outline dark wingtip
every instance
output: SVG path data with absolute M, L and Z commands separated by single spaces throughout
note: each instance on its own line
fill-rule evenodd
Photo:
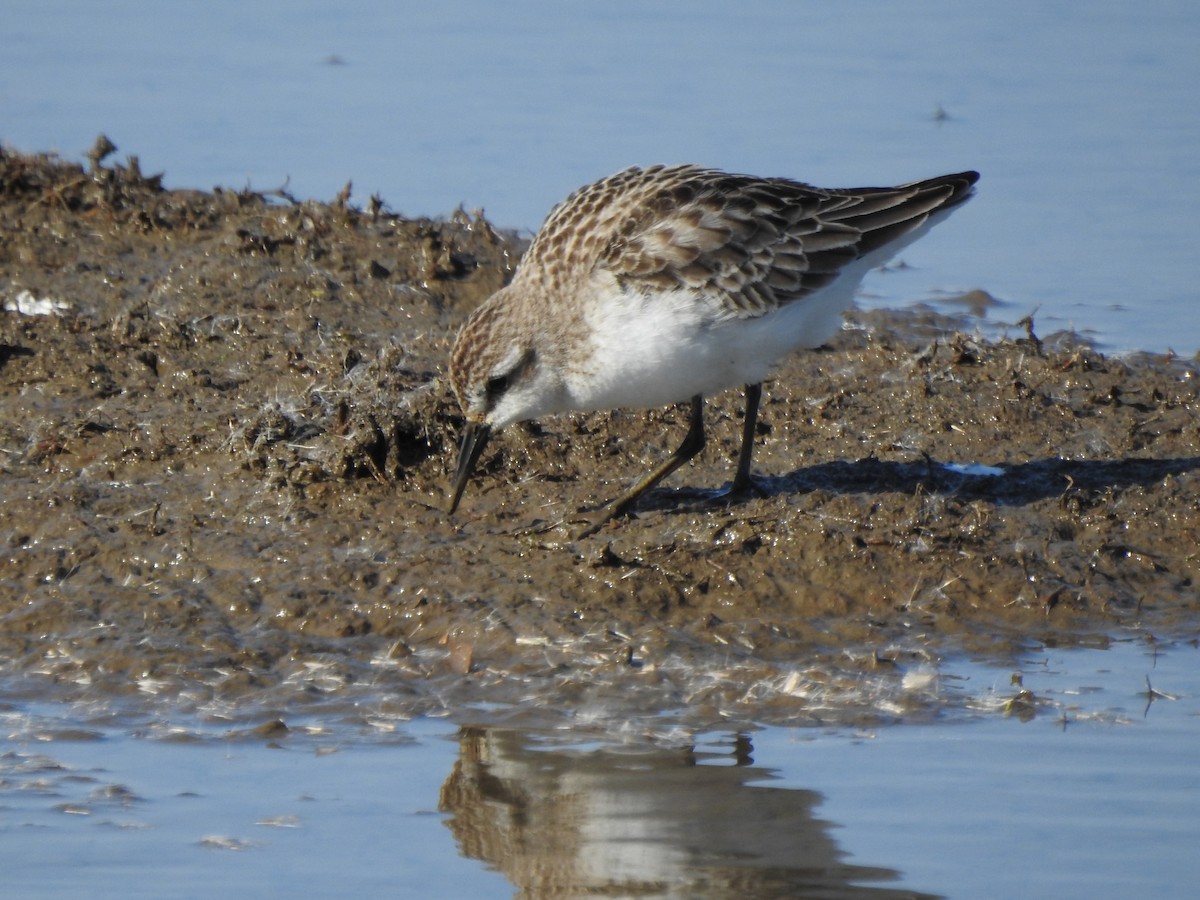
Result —
M 973 170 L 969 170 L 946 176 L 933 180 L 940 183 L 949 184 L 954 188 L 944 205 L 948 206 L 961 202 L 971 196 L 974 186 L 980 180 L 980 173 Z

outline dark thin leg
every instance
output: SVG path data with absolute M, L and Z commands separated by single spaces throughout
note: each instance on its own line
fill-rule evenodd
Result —
M 678 449 L 669 457 L 622 495 L 604 507 L 590 525 L 579 534 L 576 539 L 581 539 L 594 534 L 611 519 L 628 511 L 642 495 L 699 453 L 705 447 L 705 438 L 703 418 L 703 396 L 697 395 L 692 398 L 689 429 Z
M 754 445 L 755 428 L 762 390 L 760 383 L 745 386 L 746 407 L 745 411 L 742 442 L 736 474 L 730 492 L 736 494 L 756 489 L 750 475 Z

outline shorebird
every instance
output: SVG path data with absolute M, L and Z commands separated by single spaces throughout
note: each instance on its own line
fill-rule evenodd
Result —
M 595 533 L 610 519 L 630 510 L 640 497 L 704 447 L 703 397 L 741 384 L 746 388 L 742 443 L 731 493 L 752 488 L 753 437 L 763 381 L 781 356 L 823 344 L 837 329 L 865 272 L 885 262 L 971 195 L 979 173 L 967 171 L 885 188 L 822 189 L 784 178 L 763 178 L 686 165 L 629 168 L 576 191 L 552 210 L 523 258 L 511 282 L 474 311 L 459 331 L 450 359 L 450 380 L 466 419 L 448 510 L 453 513 L 490 436 L 511 423 L 569 411 L 653 407 L 691 400 L 689 429 L 678 449 L 633 486 L 599 511 L 579 538 Z

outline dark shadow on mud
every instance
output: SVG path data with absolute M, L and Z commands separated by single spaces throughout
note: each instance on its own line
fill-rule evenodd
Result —
M 1118 460 L 1071 460 L 1052 458 L 998 467 L 1003 473 L 994 475 L 966 474 L 930 458 L 907 462 L 885 461 L 871 456 L 855 461 L 837 461 L 799 468 L 783 476 L 755 476 L 755 484 L 765 497 L 821 491 L 836 494 L 900 493 L 907 494 L 925 493 L 954 496 L 964 500 L 1016 506 L 1074 494 L 1157 484 L 1166 477 L 1200 470 L 1200 456 L 1167 459 L 1129 458 Z M 658 489 L 638 506 L 643 510 L 665 510 L 716 499 L 736 504 L 742 501 L 717 491 L 685 486 L 674 489 Z
M 11 359 L 19 357 L 33 357 L 34 351 L 27 347 L 20 345 L 4 343 L 0 343 L 0 369 Z
M 965 499 L 990 501 L 999 504 L 1019 505 L 1061 496 L 1073 490 L 1099 490 L 1151 485 L 1170 475 L 1177 475 L 1200 469 L 1200 456 L 1174 459 L 1070 460 L 1051 458 L 1002 467 L 1003 475 L 966 475 L 931 459 L 912 462 L 894 462 L 868 458 L 853 462 L 836 462 L 798 469 L 788 475 L 759 482 L 774 493 L 820 490 L 838 493 L 890 492 L 914 493 L 919 490 L 955 495 Z

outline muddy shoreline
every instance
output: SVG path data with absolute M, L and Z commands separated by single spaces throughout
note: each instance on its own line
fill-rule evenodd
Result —
M 0 155 L 0 463 L 4 496 L 0 509 L 0 653 L 8 682 L 58 697 L 155 695 L 196 707 L 222 702 L 225 715 L 270 721 L 296 707 L 344 704 L 353 690 L 384 692 L 396 708 L 419 712 L 476 702 L 538 702 L 564 717 L 590 702 L 685 710 L 696 721 L 820 719 L 872 678 L 885 690 L 909 663 L 950 650 L 999 655 L 1028 643 L 1195 637 L 1200 617 L 1200 391 L 1196 359 L 1107 358 L 1065 334 L 985 341 L 928 312 L 863 315 L 828 348 L 792 359 L 766 387 L 755 463 L 768 495 L 728 505 L 707 498 L 731 478 L 740 418 L 736 391 L 709 402 L 710 447 L 625 519 L 586 541 L 571 541 L 579 511 L 599 506 L 668 452 L 686 427 L 683 408 L 558 417 L 504 433 L 485 457 L 456 517 L 443 513 L 460 419 L 444 377 L 448 348 L 459 322 L 512 274 L 523 242 L 465 211 L 445 221 L 408 220 L 371 201 L 321 203 L 246 191 L 166 191 L 133 160 L 79 164 L 5 150 Z M 927 697 L 899 694 L 894 714 L 925 707 Z M 1003 474 L 973 475 L 968 464 L 992 466 Z

